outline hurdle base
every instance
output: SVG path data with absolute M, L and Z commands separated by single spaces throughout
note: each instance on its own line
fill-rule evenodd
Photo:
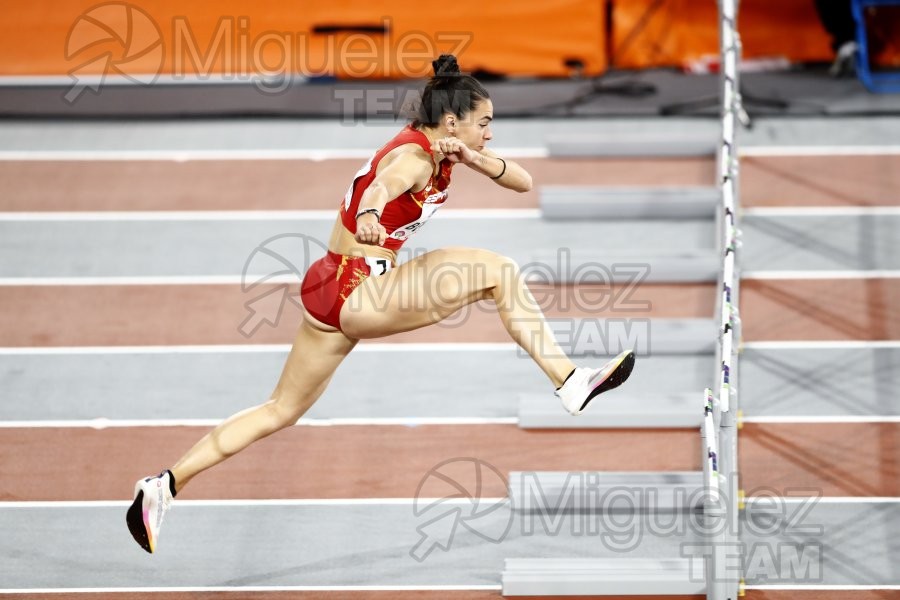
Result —
M 691 565 L 690 559 L 505 559 L 502 575 L 502 593 L 503 597 L 528 596 L 634 596 L 675 595 L 682 596 L 701 595 L 706 593 L 705 571 L 702 564 Z
M 649 429 L 654 428 L 699 428 L 703 419 L 703 401 L 696 393 L 664 394 L 641 396 L 620 392 L 597 400 L 581 415 L 573 416 L 562 410 L 558 404 L 547 400 L 547 396 L 542 394 L 520 394 L 519 399 L 518 426 L 524 429 L 610 429 L 633 428 Z
M 703 471 L 640 472 L 544 471 L 522 472 L 514 471 L 509 474 L 508 493 L 513 511 L 554 513 L 567 511 L 626 512 L 646 511 L 661 512 L 700 510 L 704 508 Z
M 549 220 L 616 219 L 712 219 L 721 200 L 721 191 L 715 186 L 556 186 L 542 186 L 540 193 L 540 206 L 543 218 Z
M 611 157 L 620 158 L 624 157 L 659 158 L 682 157 L 714 157 L 718 147 L 715 133 L 701 131 L 697 133 L 678 132 L 666 135 L 653 133 L 628 135 L 620 134 L 614 136 L 582 135 L 548 135 L 545 142 L 549 156 L 554 158 L 571 157 Z

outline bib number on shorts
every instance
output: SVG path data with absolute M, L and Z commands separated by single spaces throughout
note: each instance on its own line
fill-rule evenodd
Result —
M 392 269 L 391 263 L 387 259 L 383 259 L 371 257 L 365 257 L 365 261 L 369 267 L 371 276 L 378 276 L 383 275 Z

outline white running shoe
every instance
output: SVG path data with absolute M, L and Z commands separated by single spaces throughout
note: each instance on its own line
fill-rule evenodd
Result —
M 617 387 L 626 381 L 633 369 L 635 361 L 635 356 L 632 350 L 626 350 L 599 369 L 576 368 L 560 389 L 555 392 L 556 396 L 560 398 L 564 408 L 572 415 L 579 415 L 586 409 L 591 400 L 599 394 Z
M 168 470 L 157 476 L 144 478 L 135 484 L 134 493 L 134 500 L 126 515 L 126 522 L 131 533 L 136 542 L 148 553 L 154 553 L 160 529 L 166 513 L 173 500 L 173 477 Z

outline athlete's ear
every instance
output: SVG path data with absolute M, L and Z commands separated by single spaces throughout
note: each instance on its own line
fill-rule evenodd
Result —
M 445 113 L 444 117 L 445 121 L 445 127 L 448 131 L 451 135 L 455 130 L 456 124 L 456 116 L 450 113 Z

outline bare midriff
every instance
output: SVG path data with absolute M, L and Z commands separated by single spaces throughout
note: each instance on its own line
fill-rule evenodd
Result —
M 381 258 L 389 260 L 393 266 L 396 266 L 396 253 L 392 250 L 376 245 L 362 244 L 356 241 L 355 237 L 343 224 L 339 215 L 335 222 L 329 242 L 328 247 L 330 251 L 338 254 L 350 256 L 363 256 Z

